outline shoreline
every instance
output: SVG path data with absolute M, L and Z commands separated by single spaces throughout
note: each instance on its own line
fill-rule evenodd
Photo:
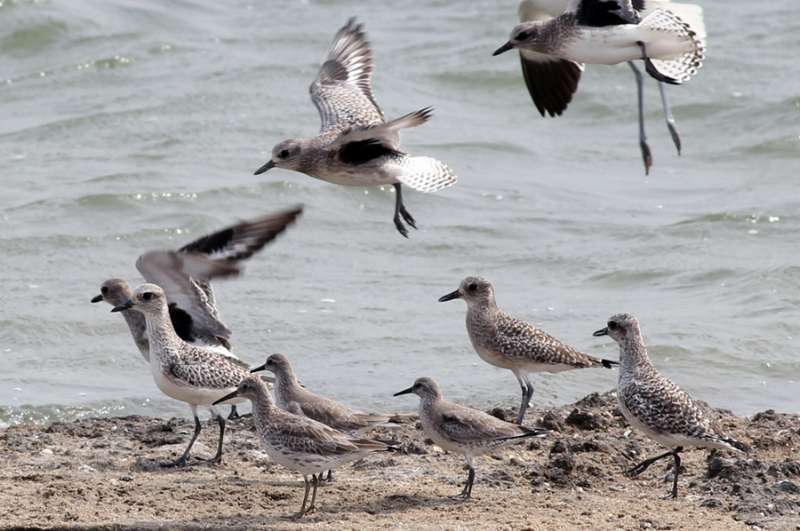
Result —
M 0 429 L 0 527 L 99 529 L 215 529 L 396 528 L 661 529 L 800 529 L 800 416 L 766 411 L 744 418 L 719 409 L 712 413 L 724 431 L 750 447 L 746 455 L 698 450 L 685 452 L 677 500 L 662 500 L 669 487 L 669 463 L 659 463 L 634 480 L 622 473 L 640 459 L 660 453 L 661 447 L 629 429 L 617 408 L 614 393 L 593 394 L 563 407 L 530 410 L 526 423 L 551 429 L 547 438 L 528 440 L 477 459 L 473 501 L 453 501 L 466 476 L 461 455 L 448 454 L 426 441 L 414 416 L 398 415 L 396 427 L 374 429 L 374 437 L 398 441 L 399 452 L 373 456 L 337 471 L 335 481 L 320 487 L 316 511 L 298 522 L 288 519 L 299 507 L 303 492 L 301 477 L 273 463 L 259 447 L 249 416 L 228 424 L 222 465 L 195 464 L 183 469 L 163 469 L 157 464 L 181 452 L 193 428 L 189 420 L 137 416 L 97 418 L 46 424 L 23 424 Z M 207 421 L 191 455 L 209 457 L 213 452 L 218 431 Z M 494 409 L 493 413 L 513 419 L 513 411 Z

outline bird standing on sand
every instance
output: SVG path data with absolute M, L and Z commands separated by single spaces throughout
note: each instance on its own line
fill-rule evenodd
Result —
M 457 178 L 446 164 L 429 157 L 412 156 L 401 150 L 399 135 L 401 129 L 420 126 L 431 118 L 433 110 L 426 108 L 387 122 L 372 93 L 371 80 L 373 68 L 372 53 L 362 26 L 351 19 L 338 32 L 316 79 L 310 86 L 311 97 L 321 116 L 321 131 L 317 137 L 285 140 L 273 148 L 271 159 L 256 171 L 256 176 L 274 167 L 300 172 L 336 184 L 352 186 L 371 186 L 392 185 L 396 191 L 394 223 L 401 235 L 408 238 L 408 232 L 403 222 L 416 229 L 416 222 L 404 205 L 402 197 L 402 184 L 422 192 L 434 192 L 455 183 Z
M 481 359 L 492 365 L 511 370 L 519 382 L 522 392 L 522 398 L 517 423 L 522 423 L 534 391 L 528 376 L 530 372 L 548 372 L 553 373 L 576 369 L 598 367 L 610 368 L 618 363 L 610 360 L 596 358 L 578 351 L 527 322 L 514 318 L 497 307 L 493 287 L 488 280 L 478 277 L 466 277 L 458 289 L 441 297 L 439 303 L 463 298 L 467 304 L 466 327 L 472 344 Z
M 387 416 L 363 413 L 323 396 L 314 393 L 301 386 L 296 377 L 288 359 L 283 354 L 272 354 L 264 364 L 251 370 L 251 373 L 266 370 L 272 372 L 275 376 L 273 391 L 276 403 L 280 408 L 296 414 L 300 414 L 329 426 L 340 431 L 353 435 L 389 420 Z M 333 480 L 332 471 L 329 470 L 327 480 Z
M 172 324 L 166 294 L 158 285 L 144 284 L 135 289 L 130 299 L 122 304 L 113 308 L 111 312 L 134 311 L 142 313 L 145 318 L 151 370 L 155 383 L 162 392 L 173 399 L 185 402 L 190 406 L 195 423 L 194 433 L 184 453 L 176 460 L 163 466 L 185 466 L 191 449 L 201 430 L 201 426 L 197 412 L 197 406 L 206 406 L 217 420 L 220 431 L 216 455 L 209 462 L 221 463 L 225 421 L 213 406 L 222 401 L 213 402 L 222 394 L 233 390 L 249 373 L 240 361 L 221 355 L 212 347 L 191 345 L 179 337 Z M 244 400 L 232 398 L 223 403 L 235 404 Z
M 630 425 L 651 439 L 670 449 L 669 451 L 641 462 L 626 473 L 632 477 L 636 477 L 657 461 L 671 456 L 674 461 L 672 490 L 669 497 L 677 498 L 681 460 L 679 454 L 688 447 L 725 449 L 739 452 L 746 448 L 737 441 L 719 434 L 713 429 L 702 408 L 684 391 L 657 371 L 649 358 L 640 330 L 638 320 L 630 314 L 617 314 L 609 319 L 606 327 L 595 332 L 594 336 L 609 336 L 619 344 L 621 368 L 619 373 L 618 398 L 620 409 Z
M 532 437 L 546 436 L 547 430 L 527 428 L 501 420 L 484 412 L 456 404 L 445 400 L 437 383 L 433 379 L 423 377 L 416 380 L 413 386 L 394 394 L 394 396 L 413 393 L 420 397 L 419 416 L 424 433 L 437 445 L 445 450 L 463 454 L 468 468 L 468 478 L 462 491 L 457 497 L 470 499 L 475 476 L 473 461 L 474 457 L 481 455 L 509 443 Z
M 519 52 L 524 80 L 533 101 L 542 116 L 554 116 L 561 115 L 570 102 L 579 82 L 584 67 L 582 63 L 549 55 L 536 51 L 520 48 Z M 662 9 L 678 16 L 683 20 L 693 20 L 692 29 L 697 32 L 704 32 L 702 21 L 702 7 L 693 4 L 675 3 L 666 0 L 633 0 L 630 4 L 638 22 L 656 9 Z M 568 6 L 569 0 L 521 0 L 518 11 L 520 22 L 548 21 L 564 13 Z M 643 76 L 634 61 L 628 61 L 628 65 L 633 71 L 637 85 L 639 141 L 645 168 L 647 174 L 652 164 L 652 154 L 647 142 L 644 123 Z M 669 132 L 679 154 L 681 150 L 681 141 L 675 125 L 675 120 L 670 108 L 663 81 L 658 83 L 663 111 Z M 611 16 L 609 21 L 616 23 L 615 17 Z M 621 15 L 622 11 L 617 11 L 617 16 Z
M 535 99 L 540 99 L 540 113 L 545 106 L 558 114 L 565 108 L 577 86 L 583 63 L 596 64 L 610 64 L 643 59 L 647 73 L 658 81 L 671 84 L 679 84 L 691 78 L 701 67 L 705 51 L 705 30 L 702 17 L 702 9 L 692 5 L 652 2 L 646 6 L 643 1 L 619 0 L 568 0 L 565 12 L 549 21 L 525 1 L 520 7 L 522 18 L 533 18 L 537 20 L 522 22 L 512 30 L 509 41 L 497 49 L 493 55 L 498 55 L 514 48 L 520 49 L 527 85 Z M 640 144 L 646 170 L 651 166 L 652 158 L 644 135 L 642 89 L 639 70 L 633 67 L 636 75 L 639 98 Z M 551 82 L 556 88 L 544 91 L 542 81 L 533 81 L 536 73 L 542 70 L 541 64 L 547 65 L 547 73 L 561 80 Z M 672 126 L 670 131 L 679 150 L 681 144 Z M 661 99 L 667 108 L 664 92 Z M 650 5 L 655 5 L 656 9 L 649 11 Z
M 309 418 L 293 414 L 276 407 L 271 398 L 269 390 L 264 382 L 256 376 L 250 376 L 241 381 L 236 390 L 218 399 L 214 404 L 245 398 L 252 402 L 256 431 L 264 448 L 272 460 L 304 476 L 305 491 L 301 509 L 295 516 L 299 518 L 315 509 L 316 492 L 323 471 L 330 470 L 363 457 L 370 453 L 389 450 L 389 446 L 379 441 L 355 438 Z M 306 507 L 309 491 L 313 485 L 313 491 L 310 506 Z
M 231 331 L 220 319 L 211 283 L 213 279 L 239 275 L 244 262 L 274 239 L 296 220 L 302 212 L 302 206 L 241 222 L 195 240 L 177 250 L 155 250 L 147 252 L 137 259 L 136 266 L 147 282 L 159 285 L 165 292 L 172 325 L 179 337 L 188 342 L 212 349 L 220 355 L 238 360 L 231 350 Z M 101 293 L 92 299 L 93 303 L 104 301 L 113 306 L 119 306 L 132 299 L 133 291 L 127 282 L 121 279 L 108 279 L 101 286 Z M 137 312 L 122 312 L 131 334 L 145 361 L 149 362 L 150 351 L 144 314 Z M 229 418 L 237 417 L 234 405 Z M 243 369 L 250 369 L 246 363 L 241 362 Z

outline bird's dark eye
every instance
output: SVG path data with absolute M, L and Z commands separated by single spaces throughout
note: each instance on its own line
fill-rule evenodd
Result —
M 280 159 L 286 159 L 289 155 L 289 151 L 288 149 L 284 149 L 280 151 L 278 155 Z
M 614 321 L 609 321 L 607 324 L 608 329 L 611 330 L 615 330 L 619 328 L 619 325 Z
M 142 297 L 143 299 L 148 301 L 154 298 L 154 293 L 150 292 L 145 292 Z
M 101 288 L 101 294 L 106 295 L 108 294 L 108 287 L 105 286 Z
M 528 38 L 529 34 L 527 31 L 523 31 L 523 32 L 518 33 L 515 40 L 522 41 Z
M 476 283 L 472 283 L 468 285 L 467 289 L 471 292 L 475 292 L 478 288 L 477 284 Z

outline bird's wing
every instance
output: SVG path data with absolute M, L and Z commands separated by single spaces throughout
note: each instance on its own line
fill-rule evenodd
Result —
M 584 66 L 575 62 L 528 50 L 521 50 L 519 52 L 524 81 L 531 97 L 536 107 L 542 116 L 560 116 L 567 107 L 577 89 Z M 537 0 L 522 0 L 519 5 L 518 13 L 520 22 L 545 21 L 560 14 L 552 2 L 541 2 Z
M 210 283 L 212 279 L 238 275 L 241 271 L 241 262 L 252 256 L 285 230 L 302 213 L 302 206 L 272 214 L 236 224 L 188 243 L 177 251 L 151 251 L 138 258 L 136 266 L 146 280 L 162 287 L 166 292 L 174 325 L 180 337 L 187 341 L 199 340 L 210 345 L 221 345 L 228 348 L 231 332 L 220 320 Z
M 442 406 L 440 428 L 445 435 L 455 441 L 464 443 L 473 442 L 490 442 L 494 440 L 525 434 L 523 430 L 516 425 L 508 423 L 480 411 L 455 404 L 449 403 Z
M 165 367 L 167 377 L 175 383 L 180 385 L 210 389 L 226 389 L 235 388 L 248 373 L 227 358 L 221 357 L 214 353 L 207 352 L 199 354 L 195 350 L 191 360 L 182 360 L 178 363 L 172 363 Z
M 188 341 L 201 340 L 210 344 L 219 343 L 217 338 L 230 339 L 231 331 L 219 319 L 215 308 L 209 302 L 207 295 L 194 279 L 201 281 L 238 274 L 239 270 L 236 265 L 223 261 L 215 261 L 202 254 L 170 251 L 150 251 L 140 256 L 136 263 L 136 267 L 147 281 L 158 285 L 165 291 L 168 303 L 172 305 L 171 314 L 181 315 L 177 331 L 190 330 L 189 337 L 180 336 Z
M 592 367 L 601 365 L 602 361 L 579 351 L 531 324 L 506 314 L 498 315 L 495 341 L 496 345 L 511 356 L 536 362 L 555 365 L 567 365 L 577 368 Z
M 576 18 L 576 23 L 581 26 L 600 27 L 629 24 L 636 24 L 640 21 L 640 17 L 631 0 L 569 0 L 566 11 L 574 14 Z
M 298 452 L 328 456 L 333 456 L 356 452 L 360 450 L 353 440 L 345 434 L 326 425 L 304 416 L 300 416 L 287 412 L 281 412 L 276 414 L 288 417 L 286 422 L 280 422 L 280 433 L 275 434 L 275 438 L 280 438 L 283 444 L 294 451 Z
M 364 127 L 351 127 L 343 131 L 332 144 L 332 148 L 344 147 L 349 144 L 367 141 L 383 145 L 388 149 L 399 150 L 399 130 L 407 128 L 417 127 L 427 122 L 433 116 L 433 110 L 430 106 L 392 120 Z
M 582 64 L 527 50 L 519 50 L 523 76 L 526 86 L 535 105 L 542 116 L 560 116 L 567 107 L 577 89 L 584 68 Z
M 249 258 L 280 234 L 302 214 L 302 207 L 298 207 L 275 213 L 272 213 L 227 227 L 219 231 L 206 235 L 191 242 L 178 249 L 182 253 L 195 253 L 202 254 L 214 261 L 221 261 L 236 262 Z
M 319 111 L 321 119 L 321 132 L 350 127 L 365 127 L 383 122 L 383 114 L 376 102 L 372 93 L 371 80 L 373 68 L 372 53 L 362 25 L 351 18 L 337 33 L 326 58 L 319 71 L 317 78 L 311 85 L 309 89 L 313 103 Z

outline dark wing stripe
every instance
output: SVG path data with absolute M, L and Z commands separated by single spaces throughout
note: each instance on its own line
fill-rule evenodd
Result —
M 243 222 L 202 237 L 182 247 L 178 252 L 185 253 L 198 253 L 206 255 L 215 260 L 225 260 L 236 261 L 248 258 L 260 250 L 268 243 L 274 239 L 299 217 L 302 212 L 302 207 L 297 207 L 292 209 Z
M 570 61 L 555 59 L 548 61 L 529 60 L 520 54 L 523 75 L 526 85 L 536 107 L 542 116 L 554 116 L 561 115 L 571 101 L 576 90 L 581 76 L 581 68 L 575 63 Z
M 403 154 L 383 144 L 379 139 L 365 139 L 367 140 L 355 141 L 344 144 L 339 151 L 339 158 L 343 163 L 359 165 L 384 156 L 401 155 Z
M 634 10 L 631 4 L 631 0 L 580 0 L 576 14 L 576 18 L 577 24 L 583 26 L 600 27 L 638 23 L 639 19 L 638 15 Z
M 192 342 L 197 339 L 193 333 L 193 320 L 190 314 L 178 307 L 176 303 L 170 303 L 168 306 L 170 318 L 174 328 L 179 337 L 185 341 Z

